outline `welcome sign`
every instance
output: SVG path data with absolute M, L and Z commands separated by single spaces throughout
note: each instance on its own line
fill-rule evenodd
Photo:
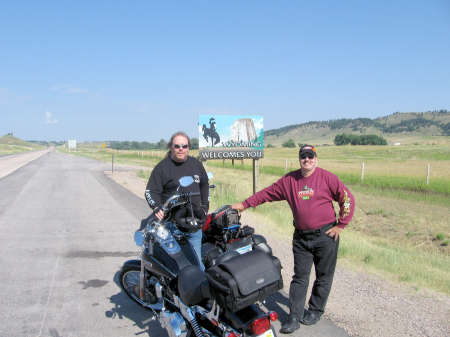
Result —
M 200 160 L 217 159 L 252 159 L 263 158 L 264 141 L 263 124 L 263 116 L 217 115 L 199 115 L 199 154 Z

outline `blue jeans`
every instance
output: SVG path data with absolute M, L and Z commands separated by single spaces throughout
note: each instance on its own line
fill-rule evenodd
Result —
M 205 271 L 205 268 L 202 262 L 201 252 L 202 238 L 203 233 L 201 229 L 194 233 L 183 233 L 192 246 L 193 247 L 198 259 L 200 268 Z

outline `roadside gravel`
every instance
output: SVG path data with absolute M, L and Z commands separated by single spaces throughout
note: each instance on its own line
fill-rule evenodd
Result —
M 331 292 L 326 309 L 325 317 L 338 326 L 346 330 L 350 336 L 412 336 L 416 337 L 429 336 L 443 337 L 450 336 L 450 297 L 440 294 L 425 290 L 416 291 L 403 284 L 397 284 L 373 275 L 363 273 L 340 266 L 339 261 Z M 244 212 L 242 216 L 242 222 L 255 228 L 256 232 L 265 236 L 275 255 L 281 260 L 283 267 L 283 277 L 285 281 L 285 291 L 288 292 L 290 280 L 293 273 L 293 258 L 291 248 L 290 239 L 275 237 L 267 225 L 258 223 L 257 219 L 248 212 Z M 144 181 L 137 176 L 135 171 L 124 171 L 104 172 L 108 177 L 143 199 L 146 185 Z

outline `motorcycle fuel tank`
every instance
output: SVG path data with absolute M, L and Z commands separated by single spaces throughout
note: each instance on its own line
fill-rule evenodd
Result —
M 170 278 L 176 278 L 180 270 L 187 265 L 192 265 L 199 266 L 196 253 L 191 245 L 181 232 L 173 231 L 173 228 L 159 229 L 155 236 L 156 240 L 149 242 L 149 249 L 145 249 L 144 264 L 147 260 L 146 268 L 152 270 L 159 274 L 162 274 Z M 175 232 L 174 236 L 171 232 Z

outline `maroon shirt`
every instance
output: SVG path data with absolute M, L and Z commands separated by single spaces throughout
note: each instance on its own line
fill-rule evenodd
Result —
M 272 185 L 254 194 L 243 202 L 244 208 L 255 207 L 266 202 L 286 200 L 290 205 L 293 215 L 296 228 L 303 230 L 310 230 L 317 229 L 336 220 L 336 215 L 332 201 L 338 202 L 340 209 L 338 221 L 338 226 L 343 229 L 352 219 L 355 207 L 354 198 L 352 194 L 340 180 L 337 176 L 326 170 L 316 167 L 315 171 L 308 177 L 303 177 L 300 169 L 289 173 L 284 176 Z

